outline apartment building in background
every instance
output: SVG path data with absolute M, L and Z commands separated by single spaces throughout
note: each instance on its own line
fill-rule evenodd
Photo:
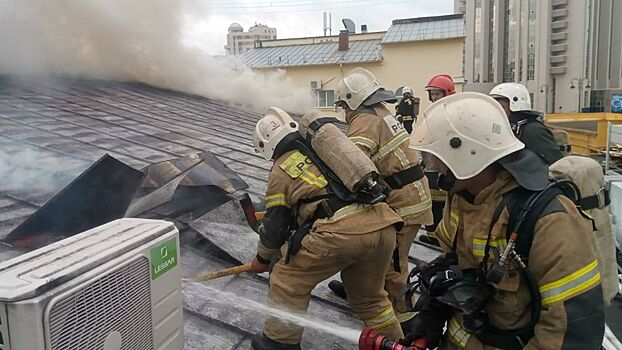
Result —
M 379 32 L 368 32 L 365 24 L 361 26 L 361 30 L 357 33 L 353 22 L 349 30 L 342 30 L 339 35 L 284 39 L 258 42 L 256 48 L 239 56 L 243 62 L 257 72 L 271 72 L 281 70 L 299 86 L 308 88 L 316 99 L 316 107 L 330 109 L 334 108 L 335 88 L 344 75 L 352 69 L 360 66 L 372 71 L 386 88 L 394 91 L 400 98 L 403 86 L 407 85 L 411 87 L 415 95 L 421 99 L 421 112 L 429 105 L 427 93 L 424 89 L 429 79 L 436 74 L 451 74 L 457 84 L 456 89 L 461 92 L 463 80 L 464 20 L 461 14 L 450 15 L 400 19 L 393 20 L 388 30 Z
M 466 80 L 464 91 L 489 92 L 492 87 L 503 82 L 520 82 L 528 87 L 535 109 L 552 113 L 570 113 L 582 111 L 609 111 L 611 107 L 611 98 L 622 91 L 622 0 L 455 0 L 455 11 L 464 13 L 466 30 L 464 76 Z
M 248 32 L 244 32 L 243 27 L 237 23 L 233 23 L 228 27 L 227 44 L 225 48 L 227 55 L 235 55 L 243 53 L 254 48 L 255 42 L 263 40 L 275 40 L 277 37 L 277 33 L 276 28 L 272 28 L 262 24 L 256 24 L 249 28 Z

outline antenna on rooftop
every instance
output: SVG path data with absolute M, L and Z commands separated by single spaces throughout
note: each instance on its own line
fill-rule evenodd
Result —
M 323 26 L 324 36 L 327 36 L 327 32 L 328 32 L 328 36 L 332 35 L 332 13 L 330 12 L 323 12 Z

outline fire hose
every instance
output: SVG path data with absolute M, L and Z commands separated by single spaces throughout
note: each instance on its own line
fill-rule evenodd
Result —
M 425 338 L 416 339 L 411 345 L 402 345 L 379 334 L 375 331 L 369 328 L 364 328 L 359 338 L 359 350 L 423 350 L 427 349 L 427 342 Z

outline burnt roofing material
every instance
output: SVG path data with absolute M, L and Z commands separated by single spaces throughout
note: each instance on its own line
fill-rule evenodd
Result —
M 128 165 L 138 169 L 157 163 L 208 151 L 234 171 L 250 186 L 249 191 L 256 202 L 265 194 L 266 179 L 270 164 L 255 154 L 249 142 L 254 125 L 259 116 L 237 107 L 195 96 L 135 83 L 72 79 L 24 80 L 4 77 L 0 79 L 0 161 L 3 165 L 4 181 L 0 183 L 0 238 L 23 221 L 80 173 L 106 153 Z M 37 176 L 43 172 L 46 176 Z

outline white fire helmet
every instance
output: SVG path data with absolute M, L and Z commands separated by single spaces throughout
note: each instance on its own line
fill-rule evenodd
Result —
M 418 118 L 410 139 L 410 147 L 419 151 L 432 154 L 447 166 L 457 179 L 466 179 L 474 177 L 494 162 L 525 147 L 514 135 L 507 118 L 501 106 L 492 98 L 480 93 L 466 92 L 444 97 L 428 107 L 423 114 L 423 118 Z
M 509 107 L 512 112 L 527 111 L 532 111 L 531 100 L 528 89 L 524 85 L 517 83 L 503 83 L 496 86 L 490 91 L 489 95 L 495 98 L 507 98 L 509 101 Z
M 357 67 L 350 71 L 337 86 L 336 91 L 336 101 L 346 103 L 350 109 L 355 110 L 370 96 L 382 87 L 373 73 L 361 67 Z
M 404 86 L 402 90 L 402 94 L 406 94 L 408 93 L 412 94 L 412 89 L 408 86 Z
M 253 143 L 255 148 L 255 152 L 259 154 L 267 160 L 271 160 L 274 154 L 274 152 L 279 142 L 292 133 L 298 132 L 298 125 L 289 114 L 280 108 L 276 107 L 269 107 L 266 111 L 261 119 L 257 122 L 253 136 Z

